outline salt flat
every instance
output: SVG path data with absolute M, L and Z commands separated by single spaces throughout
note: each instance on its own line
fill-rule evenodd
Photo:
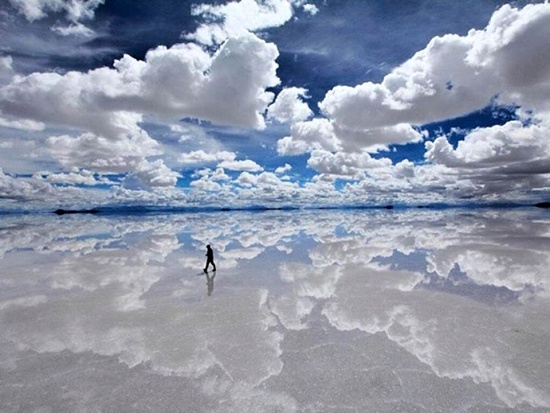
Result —
M 433 412 L 544 412 L 550 409 L 550 216 L 547 211 L 526 208 L 505 210 L 303 211 L 237 212 L 124 216 L 89 216 L 17 215 L 0 217 L 0 412 L 34 411 L 341 412 Z M 217 273 L 203 274 L 206 243 L 214 247 Z

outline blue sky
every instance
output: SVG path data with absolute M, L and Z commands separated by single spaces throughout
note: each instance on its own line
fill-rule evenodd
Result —
M 542 2 L 457 1 L 244 0 L 195 3 L 186 1 L 58 0 L 10 0 L 0 5 L 0 209 L 91 205 L 274 206 L 455 203 L 536 202 L 548 199 L 550 184 L 550 5 Z

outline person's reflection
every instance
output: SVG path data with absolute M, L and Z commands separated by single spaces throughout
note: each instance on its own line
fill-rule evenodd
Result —
M 212 273 L 212 275 L 210 277 L 208 273 L 205 273 L 207 282 L 207 294 L 209 297 L 213 293 L 214 287 L 214 283 L 215 273 Z

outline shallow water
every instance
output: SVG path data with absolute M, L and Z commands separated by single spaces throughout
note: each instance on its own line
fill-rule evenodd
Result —
M 62 411 L 315 412 L 390 412 L 459 411 L 463 412 L 550 411 L 550 213 L 534 209 L 466 210 L 233 212 L 131 216 L 7 216 L 0 219 L 0 411 Z M 218 272 L 207 275 L 202 272 L 206 243 L 213 245 Z

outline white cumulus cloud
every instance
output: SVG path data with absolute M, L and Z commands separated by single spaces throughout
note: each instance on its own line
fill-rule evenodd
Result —
M 292 170 L 292 166 L 287 163 L 283 166 L 279 167 L 275 169 L 275 173 L 278 174 L 283 174 Z
M 140 163 L 135 172 L 138 178 L 144 183 L 152 187 L 170 187 L 175 185 L 180 174 L 172 170 L 165 165 L 163 160 L 159 159 L 152 162 L 145 161 Z
M 220 44 L 230 37 L 236 37 L 248 32 L 254 32 L 270 28 L 282 26 L 292 18 L 296 7 L 302 7 L 305 12 L 314 15 L 318 10 L 314 5 L 306 3 L 302 0 L 240 0 L 218 5 L 206 4 L 199 4 L 192 7 L 192 14 L 204 20 L 194 33 L 187 33 L 185 37 L 209 46 Z
M 497 10 L 484 30 L 472 30 L 465 36 L 451 34 L 433 38 L 426 47 L 388 74 L 381 83 L 368 82 L 354 87 L 338 86 L 329 91 L 319 106 L 325 115 L 342 127 L 360 130 L 391 126 L 402 123 L 421 124 L 460 116 L 482 108 L 498 95 L 500 102 L 527 105 L 534 109 L 548 109 L 548 100 L 541 97 L 548 94 L 550 83 L 550 51 L 547 40 L 550 35 L 550 4 L 527 5 L 521 10 L 507 5 Z
M 472 131 L 454 148 L 445 136 L 437 138 L 434 142 L 426 142 L 426 159 L 449 168 L 448 174 L 457 176 L 456 181 L 467 181 L 472 183 L 476 194 L 491 193 L 495 194 L 510 192 L 516 190 L 524 191 L 547 189 L 550 185 L 550 130 L 546 124 L 536 124 L 525 126 L 519 121 L 511 121 L 506 124 L 487 128 L 477 128 Z
M 123 173 L 132 172 L 150 186 L 163 186 L 176 180 L 177 173 L 166 171 L 164 162 L 151 169 L 147 157 L 163 155 L 164 148 L 141 127 L 145 119 L 176 120 L 184 118 L 195 118 L 220 124 L 262 129 L 265 125 L 263 114 L 274 96 L 265 89 L 278 84 L 276 57 L 278 53 L 276 46 L 247 33 L 240 37 L 227 40 L 216 52 L 207 51 L 192 43 L 175 45 L 170 48 L 161 46 L 149 51 L 143 61 L 127 55 L 115 62 L 112 68 L 104 67 L 84 72 L 72 71 L 64 74 L 37 72 L 27 76 L 14 76 L 9 83 L 0 87 L 0 126 L 30 130 L 62 129 L 65 133 L 47 138 L 46 145 L 51 155 L 66 168 L 79 167 L 102 173 L 110 172 Z M 225 151 L 218 151 L 211 157 L 200 150 L 179 156 L 181 164 L 193 163 L 194 158 L 200 161 L 234 161 L 235 155 Z M 244 163 L 234 166 L 240 170 L 262 170 L 257 164 Z M 11 66 L 11 58 L 5 57 L 2 62 L 7 71 Z
M 434 198 L 492 200 L 526 198 L 531 190 L 544 191 L 550 187 L 549 176 L 548 125 L 550 121 L 550 49 L 547 42 L 550 37 L 550 3 L 528 5 L 520 9 L 506 5 L 495 11 L 487 26 L 481 30 L 471 30 L 464 36 L 449 34 L 433 38 L 425 48 L 391 71 L 380 83 L 368 82 L 355 86 L 335 86 L 319 104 L 324 117 L 293 124 L 290 135 L 277 141 L 277 149 L 280 155 L 311 154 L 307 165 L 320 173 L 318 180 L 330 180 L 337 177 L 360 180 L 344 188 L 348 200 L 365 193 L 382 195 L 385 190 L 388 198 L 400 199 L 405 192 L 415 196 L 414 200 Z M 422 142 L 428 134 L 414 126 L 458 117 L 486 107 L 489 103 L 519 108 L 517 112 L 523 121 L 511 121 L 504 125 L 465 131 L 467 137 L 454 148 L 445 135 L 426 145 L 425 159 L 433 164 L 415 165 L 408 160 L 392 166 L 389 159 L 373 159 L 367 154 L 386 149 L 391 145 Z
M 198 150 L 187 153 L 184 153 L 179 156 L 178 162 L 183 165 L 197 165 L 205 163 L 217 162 L 222 161 L 232 161 L 236 158 L 236 154 L 232 152 L 226 151 L 219 151 L 211 153 L 208 153 L 202 150 Z
M 120 173 L 132 170 L 139 166 L 144 158 L 160 153 L 159 144 L 143 131 L 134 135 L 127 136 L 114 140 L 89 133 L 85 133 L 75 137 L 67 135 L 54 136 L 47 138 L 47 145 L 52 156 L 64 166 L 69 168 L 82 166 L 91 170 L 104 173 L 109 172 Z
M 222 168 L 235 171 L 241 171 L 256 172 L 263 171 L 263 167 L 262 167 L 255 162 L 251 160 L 227 160 L 218 164 L 218 168 Z
M 251 34 L 237 38 L 229 39 L 214 55 L 191 43 L 174 45 L 170 48 L 161 46 L 149 51 L 142 62 L 127 55 L 115 62 L 113 68 L 105 67 L 84 72 L 69 72 L 63 75 L 54 73 L 34 73 L 28 76 L 18 76 L 9 84 L 0 89 L 0 111 L 6 114 L 32 119 L 47 123 L 82 128 L 101 135 L 114 135 L 125 129 L 120 120 L 121 113 L 143 114 L 148 113 L 164 118 L 168 117 L 176 119 L 186 117 L 202 119 L 221 124 L 263 128 L 265 124 L 262 114 L 273 98 L 273 94 L 264 89 L 277 85 L 279 80 L 276 74 L 278 50 L 276 46 L 262 40 Z M 141 120 L 136 118 L 134 124 Z
M 347 154 L 342 152 L 334 153 L 322 150 L 314 150 L 311 155 L 308 161 L 308 166 L 320 173 L 324 174 L 348 177 L 356 177 L 366 170 L 376 168 L 391 166 L 391 162 L 388 158 L 376 159 L 372 158 L 368 152 Z
M 281 123 L 293 123 L 305 120 L 313 116 L 313 112 L 309 107 L 302 99 L 307 98 L 307 89 L 294 87 L 284 88 L 278 95 L 274 103 L 268 107 L 267 116 Z
M 360 152 L 364 150 L 371 152 L 386 149 L 388 145 L 421 142 L 423 138 L 423 134 L 408 124 L 404 123 L 383 127 L 362 130 L 345 128 L 327 119 L 317 118 L 312 120 L 293 124 L 291 128 L 291 135 L 283 138 L 277 142 L 278 152 L 283 155 L 295 155 L 321 149 L 336 152 L 340 151 L 349 152 Z
M 33 175 L 33 178 L 42 179 L 50 183 L 55 184 L 82 185 L 92 186 L 104 183 L 111 184 L 113 183 L 105 179 L 97 179 L 91 171 L 84 169 L 79 170 L 75 168 L 71 172 L 65 173 L 58 173 L 38 172 Z

